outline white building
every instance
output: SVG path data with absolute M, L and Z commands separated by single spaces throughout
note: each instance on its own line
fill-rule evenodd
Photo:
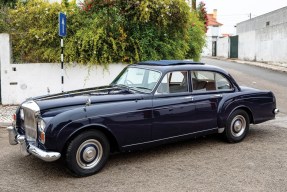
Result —
M 214 9 L 212 14 L 208 14 L 208 29 L 206 35 L 206 45 L 203 50 L 202 55 L 203 56 L 216 56 L 216 43 L 220 35 L 220 26 L 224 25 L 220 23 L 217 20 L 217 9 Z

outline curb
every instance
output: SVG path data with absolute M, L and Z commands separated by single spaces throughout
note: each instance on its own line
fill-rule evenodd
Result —
M 220 57 L 204 57 L 206 58 L 215 59 L 225 61 L 233 62 L 241 64 L 252 65 L 250 66 L 255 66 L 271 70 L 281 72 L 287 73 L 287 67 L 279 65 L 274 64 L 270 64 L 257 62 L 247 61 L 235 59 L 224 58 Z
M 12 125 L 12 122 L 0 122 L 0 128 L 6 128 L 11 125 Z

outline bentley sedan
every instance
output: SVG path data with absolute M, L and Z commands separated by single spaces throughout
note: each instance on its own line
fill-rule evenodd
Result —
M 7 128 L 9 132 L 9 140 L 12 145 L 20 144 L 22 153 L 26 155 L 31 154 L 45 161 L 50 162 L 62 158 L 71 172 L 77 176 L 87 176 L 99 172 L 104 166 L 110 153 L 137 150 L 162 144 L 216 133 L 222 134 L 228 142 L 234 143 L 242 141 L 248 133 L 250 124 L 257 124 L 273 119 L 279 111 L 276 107 L 276 100 L 274 94 L 269 91 L 239 86 L 229 73 L 220 68 L 201 63 L 184 60 L 163 60 L 159 61 L 148 61 L 127 66 L 115 79 L 109 86 L 97 87 L 32 98 L 27 100 L 20 105 L 16 112 L 14 125 Z

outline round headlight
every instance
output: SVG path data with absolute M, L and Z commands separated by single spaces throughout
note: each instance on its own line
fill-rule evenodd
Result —
M 20 117 L 23 121 L 24 119 L 24 110 L 22 109 L 20 109 Z
M 38 122 L 38 127 L 39 131 L 42 131 L 43 132 L 46 126 L 46 124 L 43 119 L 39 119 Z

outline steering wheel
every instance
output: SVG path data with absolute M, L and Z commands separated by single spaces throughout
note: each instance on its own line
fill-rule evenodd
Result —
M 126 80 L 126 83 L 132 85 L 130 84 L 134 84 L 132 81 L 128 80 Z
M 126 81 L 127 85 L 133 85 L 134 83 L 130 80 L 127 79 Z

